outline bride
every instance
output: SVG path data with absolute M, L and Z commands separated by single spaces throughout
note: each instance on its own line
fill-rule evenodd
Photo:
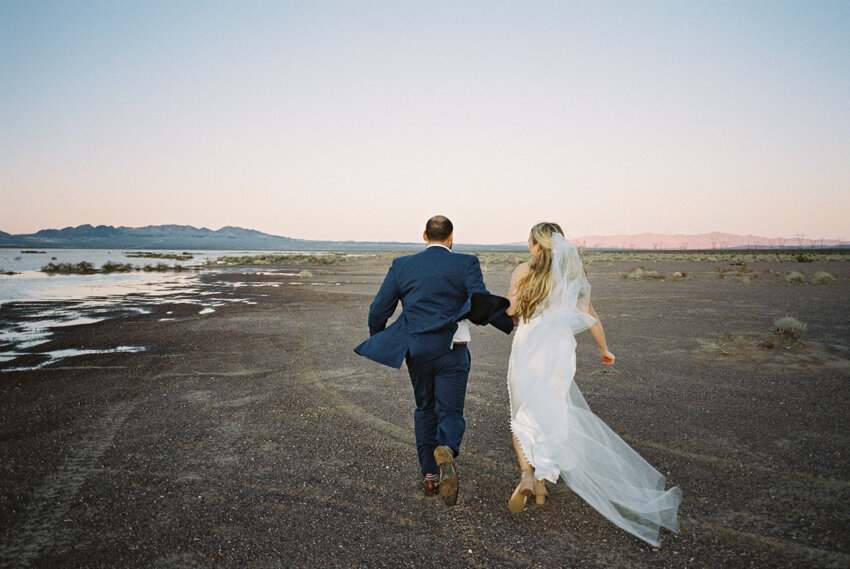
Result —
M 509 501 L 510 512 L 522 512 L 528 497 L 535 496 L 538 504 L 543 504 L 547 495 L 545 480 L 555 484 L 560 476 L 569 487 L 614 524 L 655 546 L 659 546 L 659 526 L 678 532 L 677 512 L 682 493 L 677 486 L 665 491 L 665 478 L 642 458 L 589 409 L 574 380 L 576 368 L 575 334 L 588 329 L 597 343 L 603 364 L 612 365 L 616 357 L 608 350 L 602 326 L 590 302 L 590 288 L 576 247 L 564 238 L 562 229 L 556 223 L 540 223 L 533 227 L 528 240 L 531 260 L 518 266 L 511 277 L 508 313 L 518 322 L 509 363 L 508 376 L 513 442 L 523 477 Z

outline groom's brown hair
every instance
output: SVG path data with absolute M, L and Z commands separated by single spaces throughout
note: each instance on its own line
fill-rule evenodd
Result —
M 425 233 L 429 241 L 436 242 L 442 242 L 446 241 L 453 231 L 453 224 L 447 217 L 440 215 L 436 215 L 429 219 L 426 224 Z

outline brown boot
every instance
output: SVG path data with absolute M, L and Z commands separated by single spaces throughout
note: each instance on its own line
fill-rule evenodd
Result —
M 458 477 L 453 458 L 453 453 L 447 446 L 438 446 L 434 451 L 434 455 L 439 471 L 440 482 L 439 487 L 440 494 L 446 505 L 453 506 L 456 504 L 458 491 Z
M 434 495 L 438 492 L 439 482 L 439 477 L 435 474 L 426 474 L 423 480 L 422 485 L 424 491 L 426 495 Z

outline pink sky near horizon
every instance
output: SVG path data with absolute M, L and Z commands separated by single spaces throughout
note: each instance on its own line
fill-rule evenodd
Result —
M 83 224 L 125 226 L 181 224 L 214 229 L 231 225 L 302 239 L 416 242 L 428 217 L 438 212 L 452 218 L 459 243 L 523 242 L 532 224 L 544 219 L 559 221 L 568 235 L 725 232 L 769 237 L 850 238 L 850 2 L 773 2 L 518 3 L 508 2 L 433 3 L 291 2 L 283 4 L 212 2 L 203 5 L 178 2 L 0 3 L 0 195 L 0 230 L 16 234 Z

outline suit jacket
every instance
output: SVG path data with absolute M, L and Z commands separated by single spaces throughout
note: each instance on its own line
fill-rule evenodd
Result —
M 432 246 L 416 254 L 395 259 L 370 307 L 368 321 L 370 338 L 355 348 L 355 352 L 374 361 L 399 369 L 408 353 L 413 360 L 426 361 L 452 350 L 452 339 L 457 328 L 457 321 L 469 313 L 472 307 L 471 298 L 474 292 L 488 294 L 477 257 L 453 252 L 441 246 Z M 389 327 L 385 325 L 396 309 L 399 299 L 402 304 L 402 313 Z

